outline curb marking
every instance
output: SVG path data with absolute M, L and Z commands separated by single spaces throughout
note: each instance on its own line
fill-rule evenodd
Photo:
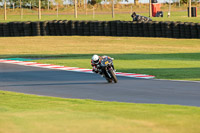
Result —
M 16 64 L 18 65 L 29 66 L 43 68 L 51 69 L 60 70 L 69 71 L 80 72 L 89 73 L 93 73 L 92 70 L 92 69 L 79 68 L 75 67 L 71 67 L 63 66 L 48 64 L 43 64 L 35 62 L 23 61 L 12 60 L 0 59 L 0 63 Z M 130 73 L 116 72 L 117 77 L 118 76 L 129 77 L 135 78 L 150 79 L 155 78 L 155 76 L 151 75 L 142 74 Z

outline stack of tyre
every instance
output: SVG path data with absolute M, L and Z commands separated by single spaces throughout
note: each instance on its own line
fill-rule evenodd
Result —
M 180 24 L 177 22 L 171 22 L 172 36 L 174 38 L 180 38 Z
M 144 36 L 143 23 L 145 22 L 137 22 L 138 31 L 138 35 L 137 36 L 141 37 L 145 37 Z
M 156 37 L 155 30 L 155 23 L 153 21 L 149 21 L 151 22 L 148 22 L 149 36 L 150 37 Z
M 111 23 L 108 21 L 104 21 L 104 35 L 107 36 L 111 36 Z
M 185 38 L 191 38 L 191 30 L 190 32 L 191 27 L 189 22 L 185 22 L 184 25 L 185 32 L 184 37 Z
M 179 24 L 180 30 L 180 38 L 185 38 L 185 27 L 184 22 L 180 22 Z
M 133 36 L 132 23 L 133 22 L 129 21 L 127 23 L 127 29 L 128 27 L 127 32 L 127 36 Z
M 88 21 L 84 21 L 82 22 L 83 30 L 83 35 L 85 36 L 89 36 L 90 34 L 90 26 Z
M 123 23 L 120 21 L 116 21 L 117 26 L 116 27 L 117 32 L 117 36 L 123 36 Z M 113 26 L 113 28 L 114 28 L 114 27 Z
M 191 38 L 198 38 L 198 33 L 197 24 L 195 23 L 190 23 L 190 27 L 191 29 L 190 30 L 191 34 Z M 200 35 L 200 32 L 199 33 Z
M 197 37 L 200 38 L 200 23 L 195 24 L 197 25 L 197 30 L 198 32 Z
M 136 23 L 135 21 L 131 23 L 132 27 L 132 36 L 137 37 L 138 35 L 138 28 L 137 21 Z
M 149 29 L 148 26 L 148 22 L 143 22 L 143 30 L 144 34 L 143 32 L 144 36 L 145 37 L 150 37 Z
M 71 36 L 75 35 L 86 36 L 122 36 L 145 37 L 156 37 L 179 38 L 200 38 L 200 23 L 182 22 L 159 22 L 155 21 L 145 22 L 119 21 L 82 21 L 52 20 L 54 21 L 28 22 L 30 21 L 24 22 L 18 22 L 0 23 L 0 36 L 6 36 L 4 37 L 11 36 Z
M 110 21 L 111 27 L 111 36 L 117 36 L 117 21 Z
M 32 36 L 32 33 L 31 22 L 23 22 L 24 36 Z
M 38 21 L 36 22 L 31 22 L 32 36 L 40 36 L 41 35 L 40 32 L 40 22 Z
M 163 23 L 156 21 L 154 22 L 155 26 L 155 37 L 162 37 L 162 28 L 161 24 Z
M 0 36 L 2 37 L 6 37 L 11 36 L 10 33 L 10 31 L 8 23 L 0 23 Z

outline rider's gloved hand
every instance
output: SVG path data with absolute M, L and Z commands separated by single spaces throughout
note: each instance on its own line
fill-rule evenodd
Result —
M 94 67 L 92 70 L 92 72 L 97 73 L 98 73 L 98 69 Z
M 98 72 L 101 76 L 103 74 L 101 69 L 98 69 Z

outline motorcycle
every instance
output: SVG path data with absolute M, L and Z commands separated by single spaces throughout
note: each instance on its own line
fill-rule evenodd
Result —
M 113 63 L 112 59 L 106 56 L 102 58 L 101 65 L 101 70 L 100 70 L 102 74 L 109 83 L 111 83 L 113 80 L 115 84 L 116 83 L 118 82 L 115 71 L 113 67 Z

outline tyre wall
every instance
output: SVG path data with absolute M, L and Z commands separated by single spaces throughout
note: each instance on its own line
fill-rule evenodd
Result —
M 57 20 L 52 21 L 48 21 L 28 22 L 18 22 L 0 23 L 0 37 L 6 37 L 29 36 L 71 36 L 75 35 L 84 36 L 122 36 L 143 37 L 155 37 L 178 38 L 200 38 L 200 23 L 182 22 L 160 22 L 156 21 L 144 22 L 120 21 L 85 21 Z

